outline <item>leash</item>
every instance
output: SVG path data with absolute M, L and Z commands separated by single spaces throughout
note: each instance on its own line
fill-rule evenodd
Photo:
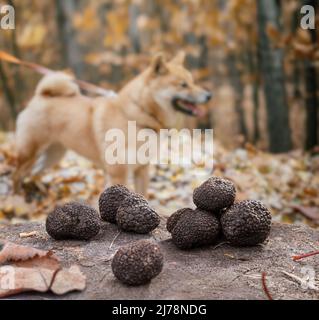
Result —
M 45 75 L 54 74 L 56 71 L 49 69 L 38 64 L 21 60 L 14 56 L 4 51 L 0 51 L 0 60 L 1 60 L 14 64 L 26 67 L 31 69 L 39 73 L 40 74 Z M 117 96 L 115 92 L 111 90 L 107 90 L 103 88 L 82 80 L 74 79 L 72 80 L 82 89 L 88 92 L 107 97 L 109 98 Z

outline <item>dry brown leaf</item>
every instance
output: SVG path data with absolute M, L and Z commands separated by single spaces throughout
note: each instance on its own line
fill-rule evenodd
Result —
M 86 278 L 85 276 L 77 265 L 73 265 L 68 269 L 64 269 L 59 271 L 56 276 L 54 281 L 51 287 L 51 291 L 56 294 L 58 295 L 62 295 L 74 290 L 80 291 L 84 290 L 86 286 Z
M 319 208 L 315 207 L 308 207 L 296 205 L 293 205 L 292 208 L 300 213 L 309 219 L 313 220 L 314 222 L 319 223 Z
M 0 287 L 0 298 L 9 296 L 14 295 L 19 293 L 31 291 L 44 292 L 48 291 L 50 286 L 51 280 L 55 272 L 56 271 L 48 269 L 42 268 L 37 268 L 33 269 L 29 268 L 22 268 L 14 266 L 2 266 L 0 269 L 0 283 L 2 284 Z
M 74 290 L 83 290 L 86 285 L 86 277 L 83 275 L 78 266 L 74 265 L 68 269 L 62 269 L 58 258 L 50 251 L 41 250 L 30 247 L 23 246 L 8 242 L 4 246 L 0 254 L 0 264 L 7 264 L 0 267 L 0 298 L 30 291 L 44 292 L 51 291 L 56 294 L 61 295 Z
M 37 249 L 30 247 L 19 245 L 9 242 L 7 242 L 4 246 L 2 250 L 0 252 L 0 264 L 2 264 L 12 262 L 26 261 L 37 257 L 46 257 L 58 260 L 58 258 L 50 251 L 46 251 Z

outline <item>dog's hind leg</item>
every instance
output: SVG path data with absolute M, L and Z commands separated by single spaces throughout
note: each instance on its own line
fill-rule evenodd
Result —
M 50 144 L 39 156 L 39 150 L 35 150 L 30 148 L 23 148 L 23 151 L 18 149 L 18 164 L 16 172 L 13 175 L 13 183 L 14 191 L 17 192 L 20 190 L 22 181 L 26 176 L 31 175 L 36 175 L 40 173 L 44 170 L 54 165 L 59 162 L 64 155 L 66 150 L 61 144 L 57 143 Z
M 40 155 L 37 159 L 33 167 L 32 168 L 32 175 L 37 175 L 39 174 L 46 169 L 51 167 L 60 162 L 60 161 L 63 157 L 65 155 L 66 151 L 65 147 L 62 144 L 58 143 L 51 143 L 53 144 L 49 145 L 47 149 L 42 153 Z
M 31 171 L 33 166 L 36 161 L 37 157 L 36 152 L 29 152 L 31 153 L 23 154 L 18 154 L 17 164 L 17 168 L 13 175 L 13 188 L 14 192 L 18 193 L 20 190 L 22 181 Z

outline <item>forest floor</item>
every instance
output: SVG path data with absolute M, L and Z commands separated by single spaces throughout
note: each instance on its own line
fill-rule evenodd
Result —
M 319 236 L 317 231 L 306 226 L 286 225 L 274 223 L 267 243 L 256 247 L 242 248 L 234 248 L 225 243 L 220 243 L 214 246 L 186 251 L 179 250 L 173 244 L 162 220 L 160 226 L 152 234 L 142 235 L 131 233 L 119 232 L 117 226 L 107 223 L 103 223 L 99 235 L 87 242 L 75 241 L 56 241 L 49 237 L 45 230 L 44 223 L 32 223 L 6 226 L 0 225 L 0 243 L 9 241 L 17 245 L 24 245 L 23 252 L 30 252 L 35 248 L 47 251 L 52 250 L 59 260 L 62 268 L 70 268 L 71 275 L 65 281 L 65 285 L 77 288 L 85 276 L 86 289 L 82 291 L 60 296 L 49 293 L 38 292 L 24 293 L 10 297 L 14 299 L 126 299 L 164 299 L 168 300 L 183 299 L 264 300 L 268 299 L 279 300 L 319 300 L 319 255 L 306 258 L 299 261 L 294 261 L 293 257 L 316 250 Z M 137 287 L 129 287 L 120 283 L 113 275 L 111 267 L 112 257 L 120 247 L 142 239 L 147 239 L 155 242 L 160 246 L 165 258 L 163 270 L 152 282 L 146 285 Z M 40 269 L 39 264 L 29 256 L 29 260 L 25 261 L 29 269 L 16 268 L 25 275 L 22 279 L 41 270 L 43 274 L 48 266 L 44 266 Z M 34 277 L 28 283 L 28 288 L 43 288 L 43 278 Z M 81 270 L 82 276 L 75 272 L 75 266 Z M 11 253 L 16 255 L 21 254 L 21 249 Z M 34 235 L 22 238 L 21 233 Z
M 205 155 L 212 158 L 213 170 L 197 165 L 185 168 L 169 165 L 160 165 L 152 167 L 149 193 L 150 203 L 162 216 L 166 217 L 182 207 L 193 207 L 192 198 L 192 190 L 211 175 L 222 176 L 233 181 L 237 187 L 237 199 L 258 199 L 262 201 L 271 209 L 275 221 L 299 224 L 305 223 L 313 227 L 319 227 L 319 156 L 307 154 L 297 150 L 286 154 L 273 155 L 260 151 L 249 145 L 245 148 L 227 150 L 215 139 L 214 144 L 214 155 Z M 71 152 L 69 152 L 59 165 L 47 171 L 40 177 L 25 180 L 22 195 L 12 195 L 12 184 L 11 175 L 15 168 L 15 152 L 12 134 L 0 133 L 0 221 L 12 223 L 17 223 L 31 221 L 43 221 L 56 204 L 74 200 L 83 200 L 96 207 L 99 195 L 105 184 L 103 172 L 88 161 Z

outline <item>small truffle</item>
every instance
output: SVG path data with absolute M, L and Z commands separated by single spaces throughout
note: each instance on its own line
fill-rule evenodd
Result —
M 46 222 L 46 230 L 49 235 L 53 238 L 57 240 L 77 239 L 78 240 L 88 240 L 92 238 L 98 234 L 100 229 L 100 221 L 98 212 L 93 208 L 87 205 L 80 203 L 72 202 L 61 206 L 57 206 L 48 216 Z
M 189 208 L 185 208 L 177 211 L 170 216 L 167 221 L 166 227 L 168 232 L 172 233 L 173 230 L 176 224 L 185 213 L 193 213 L 193 210 Z
M 120 248 L 116 253 L 112 261 L 112 270 L 117 279 L 128 285 L 136 286 L 148 283 L 162 271 L 163 265 L 163 255 L 159 246 L 149 241 L 142 240 Z
M 194 248 L 213 244 L 217 239 L 219 235 L 220 231 L 220 224 L 216 216 L 210 213 L 197 209 L 196 211 L 184 213 L 180 218 L 173 229 L 172 234 L 172 240 L 175 245 L 179 248 L 185 250 Z
M 160 221 L 160 217 L 153 209 L 149 207 L 148 203 L 145 198 L 140 195 L 133 193 L 125 199 L 122 203 L 118 210 L 116 217 L 117 224 L 123 231 L 139 233 L 140 234 L 144 234 L 148 233 L 152 231 L 159 225 Z
M 236 195 L 236 190 L 234 185 L 231 181 L 227 180 L 217 177 L 212 177 L 204 183 L 199 187 L 194 190 L 193 199 L 194 202 L 197 207 L 203 210 L 216 213 L 225 208 L 230 207 L 234 203 Z
M 267 208 L 259 201 L 244 200 L 246 201 L 238 202 L 231 207 L 222 215 L 221 220 L 222 229 L 225 236 L 232 246 L 252 246 L 263 243 L 268 238 L 271 227 L 271 214 Z
M 120 185 L 115 185 L 108 188 L 100 195 L 99 202 L 99 209 L 102 220 L 112 223 L 116 224 L 116 217 L 117 211 L 119 207 L 125 198 L 130 195 L 131 191 L 124 186 Z

